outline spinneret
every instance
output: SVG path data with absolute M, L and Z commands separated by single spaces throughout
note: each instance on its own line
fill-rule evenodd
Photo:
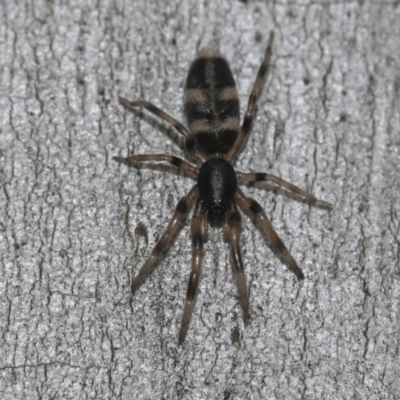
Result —
M 264 57 L 251 92 L 241 128 L 239 118 L 239 101 L 234 79 L 228 64 L 218 51 L 211 49 L 204 49 L 192 64 L 188 74 L 185 90 L 185 112 L 188 122 L 189 129 L 172 117 L 151 103 L 141 100 L 131 102 L 123 98 L 118 99 L 127 110 L 133 111 L 138 107 L 142 107 L 169 123 L 184 137 L 188 154 L 197 161 L 197 167 L 175 156 L 164 154 L 136 155 L 125 157 L 113 157 L 116 161 L 133 166 L 140 162 L 167 162 L 196 178 L 197 182 L 186 196 L 182 197 L 177 204 L 173 217 L 147 260 L 130 285 L 134 294 L 148 273 L 152 271 L 163 251 L 167 249 L 193 205 L 195 209 L 191 221 L 192 251 L 192 265 L 179 335 L 179 343 L 183 342 L 186 336 L 195 301 L 201 270 L 204 244 L 207 240 L 207 224 L 223 227 L 230 246 L 244 322 L 248 323 L 250 312 L 249 300 L 243 262 L 240 249 L 241 216 L 237 206 L 253 217 L 267 237 L 282 261 L 299 279 L 303 279 L 304 275 L 276 232 L 259 203 L 253 199 L 244 195 L 237 184 L 261 181 L 269 181 L 290 191 L 303 198 L 312 205 L 328 209 L 332 209 L 332 204 L 318 199 L 296 186 L 274 175 L 254 172 L 247 173 L 235 172 L 232 164 L 242 149 L 248 137 L 256 109 L 255 104 L 270 65 L 271 51 L 274 36 L 272 31 Z

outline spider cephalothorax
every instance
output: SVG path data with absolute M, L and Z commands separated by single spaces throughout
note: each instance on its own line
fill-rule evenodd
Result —
M 265 55 L 251 92 L 243 123 L 240 128 L 238 95 L 233 77 L 228 64 L 218 51 L 210 49 L 203 50 L 192 64 L 188 74 L 185 90 L 185 112 L 188 122 L 189 129 L 157 107 L 146 101 L 129 101 L 120 97 L 120 103 L 127 109 L 132 111 L 139 107 L 143 107 L 175 127 L 184 136 L 188 155 L 197 160 L 198 166 L 194 166 L 187 162 L 174 156 L 164 154 L 144 155 L 134 155 L 126 158 L 114 157 L 116 161 L 130 165 L 145 161 L 165 161 L 183 170 L 198 180 L 188 194 L 179 200 L 174 214 L 166 230 L 161 237 L 146 262 L 132 282 L 132 292 L 136 291 L 145 277 L 152 269 L 161 253 L 171 241 L 191 207 L 195 204 L 191 225 L 192 245 L 192 270 L 190 275 L 185 306 L 179 336 L 180 344 L 185 339 L 194 304 L 200 274 L 203 255 L 203 246 L 206 236 L 204 231 L 206 222 L 213 226 L 223 226 L 226 230 L 232 254 L 233 267 L 237 277 L 237 282 L 244 321 L 249 319 L 249 300 L 239 242 L 241 218 L 237 205 L 254 218 L 274 246 L 284 262 L 296 275 L 299 279 L 303 279 L 304 275 L 273 228 L 262 208 L 254 199 L 245 196 L 237 184 L 261 181 L 270 181 L 306 199 L 310 204 L 330 209 L 332 205 L 313 196 L 294 185 L 276 176 L 264 173 L 242 173 L 234 170 L 233 164 L 247 139 L 255 112 L 255 103 L 270 65 L 271 49 L 274 35 L 271 33 Z
M 228 209 L 228 205 L 232 202 L 237 186 L 237 182 L 235 172 L 231 164 L 223 158 L 215 157 L 204 162 L 200 169 L 198 177 L 198 187 L 200 192 L 200 196 L 204 201 L 207 211 L 208 222 L 213 225 L 221 225 Z

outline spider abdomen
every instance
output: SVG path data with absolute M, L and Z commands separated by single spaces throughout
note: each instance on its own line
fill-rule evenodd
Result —
M 228 64 L 218 51 L 210 49 L 204 49 L 190 67 L 187 78 L 185 90 L 185 112 L 190 130 L 201 148 L 207 155 L 219 153 L 225 154 L 231 149 L 238 135 L 240 126 L 239 101 L 234 79 Z
M 208 219 L 209 223 L 219 225 L 222 223 L 229 204 L 232 200 L 236 190 L 237 186 L 236 174 L 231 164 L 224 159 L 215 157 L 208 160 L 201 166 L 198 178 L 198 186 L 200 193 L 200 195 L 205 202 L 208 212 Z

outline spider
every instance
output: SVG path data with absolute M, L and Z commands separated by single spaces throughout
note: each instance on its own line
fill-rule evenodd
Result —
M 134 166 L 140 162 L 168 162 L 198 180 L 188 194 L 180 199 L 170 222 L 147 260 L 130 285 L 134 294 L 145 278 L 153 269 L 160 255 L 176 234 L 193 205 L 194 210 L 191 222 L 192 252 L 192 265 L 179 335 L 179 345 L 183 342 L 187 334 L 200 276 L 203 256 L 203 244 L 207 239 L 207 224 L 217 227 L 223 227 L 230 246 L 244 323 L 249 321 L 249 299 L 240 247 L 241 217 L 238 206 L 246 213 L 251 215 L 273 245 L 277 254 L 298 279 L 304 279 L 303 273 L 272 226 L 267 216 L 257 201 L 245 195 L 239 187 L 237 183 L 253 183 L 259 181 L 267 181 L 282 187 L 302 197 L 312 205 L 328 209 L 332 209 L 332 204 L 318 199 L 296 186 L 276 176 L 265 173 L 244 173 L 235 171 L 232 165 L 241 151 L 249 135 L 251 125 L 256 109 L 256 101 L 270 65 L 274 33 L 271 32 L 263 60 L 250 94 L 244 120 L 240 128 L 238 95 L 232 73 L 227 62 L 218 51 L 208 48 L 201 51 L 190 67 L 185 86 L 185 112 L 188 122 L 189 129 L 172 117 L 154 105 L 144 100 L 132 101 L 120 97 L 119 101 L 124 108 L 133 112 L 139 107 L 143 107 L 171 125 L 184 137 L 187 153 L 197 161 L 197 167 L 175 156 L 164 154 L 134 155 L 127 157 L 114 157 L 115 161 Z

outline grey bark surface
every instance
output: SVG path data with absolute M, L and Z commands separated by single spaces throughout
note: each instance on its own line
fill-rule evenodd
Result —
M 173 1 L 14 2 L 5 0 L 0 5 L 0 398 L 8 399 L 400 399 L 400 100 L 400 6 L 398 2 L 333 2 Z M 312 207 L 269 185 L 242 189 L 259 201 L 307 278 L 301 282 L 282 264 L 249 219 L 243 218 L 242 249 L 250 294 L 251 322 L 244 328 L 227 245 L 220 230 L 210 229 L 199 292 L 186 343 L 176 345 L 191 263 L 191 246 L 188 222 L 156 270 L 131 299 L 130 283 L 166 226 L 179 198 L 188 192 L 194 181 L 168 167 L 127 168 L 111 160 L 114 155 L 165 153 L 185 157 L 180 136 L 155 118 L 129 114 L 118 103 L 118 96 L 151 101 L 183 122 L 183 85 L 190 63 L 200 48 L 216 45 L 229 61 L 238 85 L 242 115 L 271 30 L 275 32 L 272 68 L 258 102 L 258 111 L 249 141 L 236 165 L 238 170 L 274 173 L 334 204 L 332 212 Z

